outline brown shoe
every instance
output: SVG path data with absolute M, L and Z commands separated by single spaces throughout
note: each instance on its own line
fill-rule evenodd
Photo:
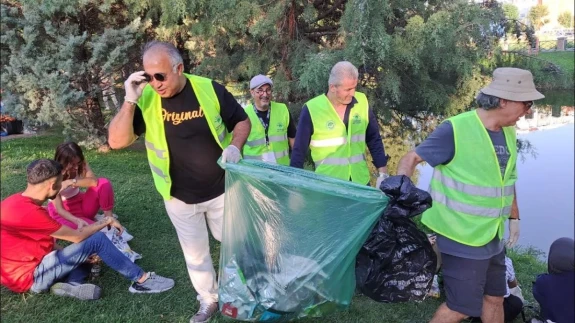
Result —
M 197 313 L 190 319 L 190 323 L 204 323 L 209 322 L 210 318 L 218 311 L 218 302 L 206 303 L 202 301 L 200 301 L 200 307 Z

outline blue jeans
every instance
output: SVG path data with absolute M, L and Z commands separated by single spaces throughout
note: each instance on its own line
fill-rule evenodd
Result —
M 41 262 L 36 268 L 34 272 L 34 282 L 30 290 L 37 293 L 48 290 L 54 283 L 62 281 L 79 283 L 83 283 L 90 271 L 90 266 L 85 263 L 89 256 L 95 253 L 101 258 L 103 262 L 129 280 L 136 281 L 145 273 L 140 267 L 131 262 L 129 258 L 122 254 L 102 232 L 98 232 L 79 243 L 74 243 L 61 250 L 51 252 L 44 257 Z

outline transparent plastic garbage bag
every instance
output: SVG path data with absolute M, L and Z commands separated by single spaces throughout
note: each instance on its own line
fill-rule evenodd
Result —
M 221 312 L 225 316 L 244 321 L 285 321 L 305 317 L 317 317 L 348 308 L 355 290 L 355 271 L 356 255 L 387 205 L 388 199 L 380 190 L 370 187 L 315 174 L 309 171 L 251 160 L 243 160 L 237 164 L 221 164 L 226 170 L 226 185 L 224 218 L 219 271 L 219 303 Z

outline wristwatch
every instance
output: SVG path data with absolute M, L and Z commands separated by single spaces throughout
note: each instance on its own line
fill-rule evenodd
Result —
M 72 183 L 72 185 L 75 187 L 77 183 L 77 179 L 75 178 L 73 179 L 72 180 L 73 185 Z

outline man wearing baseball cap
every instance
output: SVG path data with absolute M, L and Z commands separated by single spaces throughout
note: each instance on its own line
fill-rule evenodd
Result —
M 480 91 L 476 97 L 477 109 L 454 116 L 441 123 L 430 136 L 414 150 L 408 153 L 399 161 L 397 174 L 411 176 L 419 163 L 425 161 L 434 168 L 429 190 L 433 200 L 433 207 L 423 213 L 422 222 L 438 234 L 436 242 L 442 257 L 446 301 L 439 308 L 430 322 L 459 322 L 467 317 L 480 317 L 483 322 L 504 322 L 503 299 L 506 292 L 506 272 L 503 236 L 508 218 L 510 232 L 507 247 L 514 247 L 519 237 L 519 214 L 515 186 L 517 178 L 516 165 L 517 152 L 515 123 L 522 117 L 530 112 L 534 101 L 545 97 L 536 90 L 531 72 L 515 68 L 499 68 L 494 71 L 492 82 Z
M 252 128 L 246 143 L 243 148 L 243 154 L 245 159 L 254 159 L 278 164 L 288 166 L 290 162 L 289 151 L 293 146 L 296 130 L 291 114 L 285 104 L 272 101 L 272 93 L 273 83 L 271 79 L 264 75 L 260 74 L 252 78 L 250 82 L 250 92 L 253 103 L 244 108 L 252 124 Z

